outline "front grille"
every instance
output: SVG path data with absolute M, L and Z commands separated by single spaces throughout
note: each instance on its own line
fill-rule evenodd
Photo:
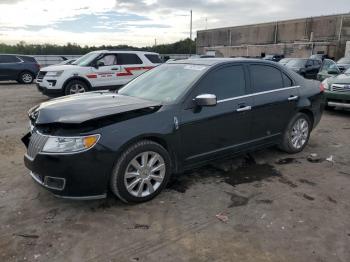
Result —
M 28 148 L 27 155 L 33 159 L 35 158 L 37 154 L 41 151 L 45 144 L 48 138 L 48 136 L 45 136 L 41 134 L 36 131 L 33 131 L 31 136 L 30 138 L 30 142 Z
M 37 74 L 37 79 L 42 80 L 46 74 L 48 72 L 44 71 L 39 71 L 38 76 Z
M 350 84 L 333 84 L 332 87 L 332 91 L 336 92 L 349 93 L 350 93 Z

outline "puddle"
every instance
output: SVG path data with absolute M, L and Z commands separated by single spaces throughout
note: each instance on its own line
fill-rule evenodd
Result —
M 240 206 L 242 206 L 247 205 L 250 199 L 250 197 L 247 197 L 241 196 L 237 194 L 229 192 L 225 192 L 230 195 L 231 199 L 230 198 L 231 202 L 230 205 L 227 207 L 230 208 Z
M 281 175 L 272 165 L 266 164 L 253 164 L 245 167 L 241 167 L 234 171 L 227 172 L 225 175 L 225 182 L 229 184 L 234 187 L 234 186 L 247 183 L 257 182 L 273 177 L 277 177 Z
M 200 183 L 204 184 L 208 182 L 208 178 L 214 179 L 218 182 L 224 182 L 234 187 L 238 185 L 248 183 L 259 182 L 263 180 L 267 180 L 274 177 L 280 177 L 281 175 L 272 165 L 266 164 L 257 164 L 253 157 L 251 155 L 247 155 L 243 160 L 241 166 L 234 170 L 226 171 L 219 168 L 213 164 L 208 165 L 193 172 L 187 172 L 173 177 L 169 182 L 167 186 L 167 189 L 176 191 L 181 193 L 185 193 L 193 183 Z M 214 181 L 210 181 L 211 184 Z
M 277 163 L 275 164 L 282 165 L 296 163 L 302 163 L 295 158 L 282 158 L 284 159 L 280 159 L 274 163 Z

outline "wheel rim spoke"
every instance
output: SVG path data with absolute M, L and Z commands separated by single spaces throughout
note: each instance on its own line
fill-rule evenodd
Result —
M 151 151 L 147 151 L 139 154 L 132 159 L 127 166 L 124 175 L 124 183 L 128 192 L 135 197 L 146 197 L 154 193 L 161 185 L 163 183 L 166 171 L 166 167 L 165 162 L 163 158 L 159 153 Z

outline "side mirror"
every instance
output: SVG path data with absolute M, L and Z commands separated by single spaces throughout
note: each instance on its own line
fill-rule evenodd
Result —
M 194 99 L 194 101 L 196 105 L 201 107 L 208 106 L 216 106 L 217 104 L 217 99 L 216 95 L 212 94 L 203 94 L 196 96 Z
M 104 62 L 102 61 L 98 61 L 94 64 L 96 65 L 94 66 L 96 69 L 100 67 L 105 66 Z
M 331 75 L 338 75 L 340 72 L 338 70 L 334 69 L 328 69 L 327 73 Z

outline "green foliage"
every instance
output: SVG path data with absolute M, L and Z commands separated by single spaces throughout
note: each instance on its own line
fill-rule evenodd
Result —
M 139 48 L 127 45 L 120 45 L 114 46 L 110 45 L 94 46 L 81 46 L 77 44 L 73 43 L 67 43 L 66 45 L 44 44 L 27 44 L 23 41 L 22 41 L 15 45 L 8 45 L 0 42 L 0 53 L 18 54 L 39 55 L 82 55 L 95 50 L 101 50 L 105 49 L 112 50 L 130 50 L 151 51 L 156 52 L 162 54 L 184 54 L 195 53 L 196 47 L 195 41 L 189 39 L 189 38 L 170 44 L 164 44 L 151 47 L 145 47 Z

